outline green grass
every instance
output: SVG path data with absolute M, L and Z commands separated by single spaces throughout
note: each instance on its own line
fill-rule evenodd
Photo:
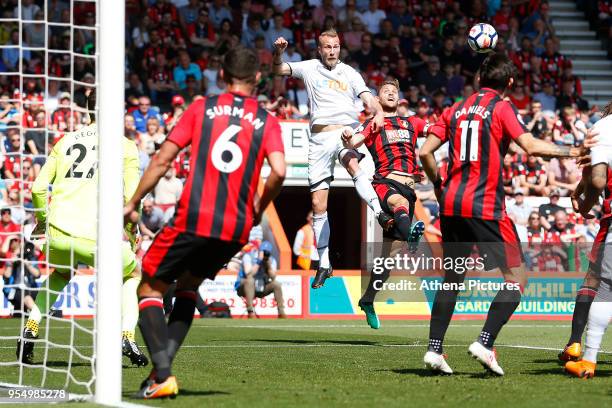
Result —
M 571 378 L 565 375 L 556 360 L 557 348 L 564 344 L 569 332 L 569 322 L 511 322 L 497 340 L 498 358 L 506 373 L 504 378 L 496 378 L 486 375 L 480 365 L 466 354 L 467 347 L 479 332 L 482 322 L 453 322 L 446 337 L 446 352 L 449 356 L 449 363 L 456 373 L 451 377 L 430 376 L 422 364 L 428 330 L 428 321 L 383 321 L 381 330 L 369 330 L 364 321 L 230 320 L 196 320 L 189 335 L 174 364 L 174 372 L 179 380 L 180 394 L 176 400 L 147 402 L 146 405 L 170 407 L 198 407 L 371 406 L 481 406 L 560 407 L 584 405 L 605 406 L 611 399 L 612 358 L 610 354 L 601 354 L 596 378 L 588 381 Z M 127 366 L 123 372 L 124 396 L 128 402 L 140 402 L 129 398 L 149 371 Z M 68 323 L 54 322 L 51 340 L 66 343 L 69 336 Z M 14 340 L 0 340 L 0 362 L 14 361 Z M 57 368 L 65 368 L 67 352 L 53 349 L 49 354 L 49 361 Z M 0 320 L 0 336 L 14 335 L 18 328 L 18 320 Z M 14 382 L 18 380 L 18 369 L 11 367 L 0 367 L 0 382 Z M 76 359 L 73 373 L 79 378 L 86 379 L 91 370 L 87 362 Z M 66 375 L 49 375 L 46 387 L 62 386 Z M 23 372 L 30 382 L 40 380 L 40 369 L 27 369 Z M 78 335 L 77 344 L 86 346 L 92 343 L 86 336 Z M 607 336 L 603 348 L 608 352 L 612 350 L 612 338 Z M 36 351 L 36 360 L 40 361 L 43 354 L 40 346 Z M 91 348 L 79 347 L 84 352 L 91 356 Z M 71 390 L 83 393 L 83 388 L 71 386 Z M 544 349 L 517 348 L 509 346 L 525 346 Z

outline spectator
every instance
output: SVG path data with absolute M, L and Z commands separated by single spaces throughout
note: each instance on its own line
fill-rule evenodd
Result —
M 255 44 L 255 39 L 258 37 L 264 37 L 265 34 L 261 28 L 261 17 L 258 15 L 250 15 L 247 21 L 247 25 L 246 29 L 242 31 L 241 43 L 245 46 L 249 48 L 254 48 Z
M 541 245 L 542 250 L 537 256 L 537 261 L 535 270 L 538 272 L 565 272 L 564 263 L 562 257 L 558 253 L 553 251 L 552 244 Z
M 25 152 L 34 156 L 33 160 L 34 176 L 36 177 L 39 173 L 40 169 L 44 164 L 46 160 L 46 156 L 50 150 L 48 147 L 53 144 L 53 135 L 48 132 L 47 127 L 47 117 L 44 110 L 40 110 L 35 115 L 34 128 L 25 132 Z
M 131 97 L 135 97 L 137 98 L 144 95 L 145 91 L 144 86 L 138 74 L 133 72 L 128 75 L 128 80 L 125 89 L 125 96 L 127 100 Z M 159 54 L 162 55 L 164 54 Z
M 320 6 L 315 8 L 313 12 L 313 19 L 316 21 L 322 21 L 328 16 L 330 16 L 337 20 L 337 13 L 335 8 L 333 4 L 333 0 L 322 0 Z
M 352 53 L 358 50 L 362 43 L 362 38 L 364 34 L 363 25 L 359 17 L 355 16 L 352 21 L 351 30 L 344 33 L 344 45 L 349 52 Z M 348 0 L 353 1 L 355 0 Z
M 206 49 L 214 47 L 216 40 L 215 30 L 213 25 L 209 19 L 209 12 L 205 9 L 200 9 L 197 21 L 189 26 L 188 27 L 188 31 L 190 42 L 202 49 L 202 48 Z
M 277 270 L 277 261 L 271 254 L 273 249 L 272 244 L 267 241 L 262 241 L 260 247 L 244 254 L 242 258 L 242 267 L 235 285 L 238 296 L 245 297 L 248 318 L 252 318 L 255 316 L 253 306 L 253 302 L 254 298 L 263 298 L 273 293 L 277 305 L 279 318 L 287 318 L 284 309 L 284 303 L 281 284 L 276 280 Z
M 175 170 L 171 167 L 160 180 L 154 189 L 155 205 L 165 213 L 164 217 L 164 221 L 167 222 L 171 219 L 174 214 L 176 206 L 180 198 L 183 188 L 183 183 L 175 176 Z
M 588 102 L 583 99 L 576 91 L 575 87 L 576 83 L 572 79 L 568 79 L 563 81 L 561 87 L 561 92 L 557 100 L 557 109 L 562 109 L 566 107 L 573 107 L 575 106 L 579 109 L 583 111 L 588 111 Z
M 12 222 L 18 225 L 23 225 L 26 221 L 26 213 L 24 207 L 21 202 L 20 198 L 21 192 L 15 189 L 11 189 L 8 193 L 7 201 L 7 205 L 10 206 L 11 212 L 11 218 Z M 24 162 L 22 169 L 25 174 L 29 174 L 31 170 L 31 166 L 28 162 Z
M 341 8 L 337 15 L 337 20 L 342 27 L 343 25 L 345 34 L 349 31 L 356 31 L 355 23 L 357 22 L 362 27 L 359 29 L 363 30 L 363 24 L 359 16 L 360 13 L 357 11 L 356 4 L 356 0 L 346 0 L 344 7 Z M 347 41 L 345 35 L 344 41 L 345 46 Z
M 188 4 L 178 8 L 180 18 L 184 24 L 189 25 L 195 23 L 198 17 L 200 8 L 200 0 L 188 0 Z
M 191 62 L 191 59 L 188 52 L 185 50 L 179 51 L 179 65 L 176 66 L 173 71 L 173 76 L 174 80 L 177 84 L 179 89 L 182 90 L 186 88 L 186 84 L 185 80 L 188 75 L 192 75 L 198 83 L 198 87 L 202 78 L 202 74 L 197 64 Z
M 7 179 L 16 179 L 21 177 L 21 159 L 22 145 L 20 133 L 16 123 L 10 122 L 7 131 L 7 138 L 9 142 L 9 146 L 7 149 L 7 153 L 5 157 L 3 165 L 4 171 L 4 177 Z
M 268 50 L 273 50 L 273 45 L 277 38 L 282 37 L 291 43 L 294 39 L 293 32 L 283 26 L 284 21 L 282 13 L 275 13 L 273 19 L 273 26 L 265 32 L 265 45 Z
M 160 126 L 159 120 L 155 117 L 148 117 L 146 127 L 146 132 L 139 133 L 138 138 L 140 144 L 145 152 L 146 152 L 150 155 L 154 154 L 158 147 L 162 144 L 165 139 L 165 135 L 162 130 Z
M 309 211 L 306 220 L 307 222 L 300 228 L 296 234 L 293 245 L 293 254 L 297 257 L 296 262 L 299 268 L 305 270 L 316 270 L 318 266 L 318 253 L 314 241 L 314 231 L 312 226 L 313 222 L 313 215 L 312 211 Z
M 520 186 L 527 195 L 548 196 L 549 190 L 546 186 L 547 178 L 547 174 L 543 166 L 539 162 L 537 157 L 533 156 L 529 156 L 527 162 L 519 166 L 519 174 Z
M 364 24 L 368 32 L 374 35 L 378 34 L 380 31 L 380 25 L 381 21 L 385 19 L 386 15 L 385 11 L 379 9 L 379 4 L 378 0 L 370 0 L 368 10 L 362 13 L 360 13 L 359 17 Z
M 139 227 L 144 240 L 153 240 L 156 234 L 164 225 L 164 212 L 159 208 L 154 206 L 154 201 L 150 198 L 148 198 L 143 201 L 142 212 Z
M 427 63 L 427 68 L 418 73 L 416 83 L 419 85 L 421 94 L 429 95 L 433 94 L 435 91 L 444 89 L 446 86 L 446 78 L 440 70 L 440 64 L 438 56 L 429 56 Z
M 544 116 L 542 109 L 543 104 L 538 100 L 534 98 L 530 105 L 531 107 L 529 114 L 529 116 L 525 116 L 524 119 L 527 128 L 534 136 L 538 138 L 542 138 L 544 134 L 547 130 L 547 122 Z
M 5 243 L 10 237 L 21 233 L 21 226 L 13 222 L 11 214 L 12 210 L 9 208 L 3 208 L 0 212 L 0 256 L 6 258 L 6 250 L 2 251 L 3 248 L 5 248 Z
M 561 119 L 556 122 L 553 131 L 553 140 L 556 144 L 573 146 L 582 143 L 582 142 L 586 136 L 587 130 L 585 123 L 578 119 L 575 108 L 570 107 L 564 107 L 561 114 Z
M 572 243 L 577 241 L 582 238 L 582 234 L 576 231 L 575 226 L 568 221 L 568 213 L 564 210 L 558 210 L 554 215 L 554 223 L 551 228 L 551 232 L 555 233 L 559 237 L 560 242 L 565 243 Z
M 151 107 L 151 102 L 150 98 L 146 96 L 141 96 L 138 101 L 138 109 L 133 112 L 132 114 L 134 118 L 136 130 L 141 133 L 144 133 L 146 130 L 146 126 L 148 119 L 152 117 L 157 118 L 159 122 L 162 127 L 165 125 L 163 119 L 157 110 L 153 110 Z
M 34 20 L 36 14 L 41 11 L 40 7 L 36 4 L 35 4 L 34 0 L 22 0 L 20 5 L 21 9 L 21 17 L 19 11 L 19 6 L 14 7 L 14 18 L 20 18 L 23 20 Z
M 550 162 L 548 168 L 548 183 L 551 188 L 556 188 L 562 196 L 568 196 L 576 189 L 581 177 L 581 172 L 573 159 L 565 158 L 558 159 L 553 157 Z
M 226 19 L 232 21 L 233 17 L 230 11 L 224 4 L 224 0 L 213 0 L 213 1 L 209 8 L 210 19 L 215 29 L 219 29 L 222 22 Z
M 530 102 L 530 98 L 528 94 L 525 90 L 525 85 L 524 80 L 518 78 L 516 85 L 510 94 L 509 97 L 512 102 L 516 107 L 521 115 L 525 115 L 527 114 Z
M 542 104 L 542 110 L 545 112 L 554 112 L 556 108 L 556 98 L 554 94 L 553 80 L 545 80 L 543 83 L 543 90 L 533 95 L 533 100 L 538 101 Z
M 540 223 L 547 231 L 550 230 L 555 219 L 555 214 L 560 211 L 565 211 L 565 209 L 558 205 L 559 200 L 560 196 L 558 189 L 553 189 L 550 195 L 549 199 L 549 203 L 540 205 L 538 212 L 540 217 Z
M 374 49 L 372 45 L 372 36 L 366 32 L 362 37 L 360 49 L 351 55 L 352 59 L 358 64 L 359 70 L 364 71 L 368 71 L 376 62 L 378 58 L 378 53 Z
M 3 292 L 4 296 L 13 306 L 13 312 L 12 317 L 19 317 L 24 313 L 32 309 L 37 292 L 34 288 L 39 286 L 36 280 L 40 277 L 40 271 L 35 262 L 36 257 L 35 254 L 36 250 L 34 244 L 30 242 L 25 243 L 23 254 L 23 259 L 21 259 L 21 240 L 19 236 L 13 236 L 10 240 L 10 246 L 7 251 L 7 258 L 13 258 L 5 263 L 5 268 L 3 272 Z
M 31 58 L 31 54 L 30 50 L 16 47 L 12 47 L 8 48 L 3 48 L 2 53 L 2 59 L 7 71 L 16 71 L 19 67 L 18 67 L 20 55 L 24 62 L 28 64 Z M 29 45 L 24 41 L 21 45 L 19 39 L 19 30 L 15 29 L 11 32 L 11 34 L 9 46 L 17 46 L 26 47 Z
M 396 1 L 392 12 L 389 16 L 395 32 L 399 32 L 401 28 L 407 28 L 413 26 L 414 19 L 408 8 L 408 7 L 405 1 Z M 348 5 L 348 1 L 352 0 L 347 0 L 347 7 Z
M 523 226 L 527 226 L 529 219 L 530 215 L 533 210 L 531 206 L 524 200 L 524 194 L 522 188 L 518 188 L 514 190 L 514 200 L 507 208 L 507 212 L 509 217 L 517 224 Z
M 60 103 L 58 109 L 53 112 L 51 116 L 51 129 L 55 132 L 63 132 L 67 129 L 68 125 L 68 120 L 71 115 L 76 122 L 81 122 L 81 116 L 79 112 L 75 110 L 71 102 L 71 96 L 69 92 L 65 92 L 60 95 Z

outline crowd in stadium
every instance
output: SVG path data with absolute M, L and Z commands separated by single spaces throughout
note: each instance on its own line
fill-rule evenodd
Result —
M 500 35 L 496 50 L 509 53 L 521 74 L 510 97 L 534 136 L 564 145 L 579 145 L 598 116 L 598 107 L 590 107 L 582 97 L 581 80 L 573 73 L 571 61 L 558 52 L 559 42 L 552 25 L 547 1 L 502 1 L 326 0 L 127 0 L 126 43 L 126 136 L 138 142 L 142 170 L 193 99 L 224 92 L 225 86 L 218 70 L 225 51 L 240 44 L 256 49 L 261 63 L 261 79 L 257 87 L 259 104 L 283 119 L 308 119 L 307 95 L 302 81 L 272 75 L 272 42 L 281 35 L 290 42 L 283 61 L 296 61 L 317 57 L 317 38 L 320 31 L 333 27 L 341 34 L 343 61 L 357 68 L 373 91 L 389 76 L 400 80 L 402 113 L 415 114 L 434 123 L 445 107 L 475 92 L 474 75 L 484 57 L 466 46 L 466 32 L 474 22 L 491 21 Z M 84 124 L 85 85 L 95 83 L 94 32 L 85 28 L 95 24 L 94 3 L 76 2 L 71 16 L 68 0 L 21 0 L 23 19 L 30 21 L 19 28 L 16 22 L 0 25 L 0 45 L 4 46 L 0 60 L 0 129 L 3 178 L 0 182 L 0 205 L 12 207 L 12 223 L 17 225 L 32 217 L 19 209 L 22 201 L 27 209 L 31 203 L 28 189 L 53 145 L 65 132 L 77 129 Z M 509 201 L 508 211 L 529 240 L 549 242 L 592 241 L 598 225 L 593 221 L 586 221 L 569 211 L 557 214 L 556 199 L 568 196 L 579 180 L 581 172 L 572 160 L 544 160 L 528 157 L 514 145 L 504 161 L 504 183 L 507 195 L 516 197 Z M 143 228 L 145 239 L 152 237 L 158 227 L 171 217 L 183 187 L 181 181 L 189 170 L 189 151 L 184 151 L 145 205 L 145 220 L 155 220 Z M 609 1 L 599 1 L 596 10 L 587 7 L 587 13 L 607 38 L 612 20 Z M 435 220 L 437 212 L 433 188 L 425 182 L 417 192 Z M 17 0 L 0 0 L 0 17 L 14 18 Z M 550 202 L 534 209 L 524 203 L 523 196 L 550 197 Z M 15 228 L 0 218 L 0 232 Z M 60 24 L 72 21 L 80 27 L 72 30 Z M 14 75 L 21 70 L 29 76 Z M 49 24 L 45 33 L 45 15 Z M 22 51 L 10 45 L 26 47 Z M 36 49 L 45 46 L 52 51 Z

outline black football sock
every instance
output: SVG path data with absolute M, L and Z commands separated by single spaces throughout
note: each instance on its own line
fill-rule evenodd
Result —
M 492 348 L 497 336 L 503 327 L 508 321 L 520 303 L 522 290 L 520 289 L 502 288 L 496 295 L 490 307 L 485 324 L 477 341 L 488 348 Z
M 370 272 L 370 279 L 367 287 L 360 301 L 364 303 L 373 303 L 375 299 L 376 295 L 380 289 L 376 289 L 375 287 L 382 288 L 382 283 L 386 282 L 390 275 L 390 270 L 384 269 L 381 274 L 374 273 L 373 268 Z
M 144 340 L 152 360 L 156 374 L 156 382 L 164 382 L 171 374 L 170 363 L 167 350 L 168 346 L 168 330 L 164 316 L 163 301 L 159 298 L 146 297 L 140 299 L 139 304 L 140 313 L 139 326 Z
M 170 362 L 172 362 L 178 350 L 182 344 L 189 330 L 192 323 L 195 309 L 197 296 L 195 291 L 177 290 L 175 293 L 175 300 L 173 308 L 168 321 L 168 344 L 167 351 Z
M 400 234 L 404 241 L 408 242 L 410 240 L 412 221 L 412 216 L 409 210 L 406 206 L 399 206 L 394 209 L 394 225 L 396 229 Z
M 443 342 L 445 335 L 453 314 L 458 294 L 458 290 L 438 290 L 435 296 L 431 314 L 430 325 L 428 350 L 441 354 L 443 353 Z
M 581 343 L 582 337 L 588 318 L 590 308 L 598 289 L 586 286 L 582 286 L 577 293 L 575 304 L 575 309 L 573 313 L 572 322 L 571 335 L 568 344 L 577 343 Z

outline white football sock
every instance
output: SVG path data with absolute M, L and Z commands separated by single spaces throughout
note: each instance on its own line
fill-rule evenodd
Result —
M 42 317 L 40 310 L 36 304 L 34 303 L 30 311 L 29 312 L 29 319 L 35 321 L 35 322 L 40 324 Z
M 353 179 L 357 193 L 366 204 L 373 210 L 375 214 L 379 214 L 382 210 L 378 197 L 367 176 L 361 169 L 354 175 Z
M 139 316 L 137 289 L 142 279 L 133 277 L 129 277 L 124 282 L 122 288 L 122 332 L 127 332 L 133 334 L 137 325 Z
M 313 226 L 316 242 L 317 250 L 319 257 L 320 262 L 319 263 L 320 267 L 325 268 L 330 268 L 329 253 L 329 249 L 328 247 L 329 243 L 330 229 L 328 220 L 327 211 L 322 214 L 314 214 L 313 219 Z
M 612 304 L 609 299 L 606 301 L 602 299 L 597 299 L 597 295 L 592 304 L 589 312 L 588 325 L 585 342 L 585 350 L 583 358 L 585 360 L 593 362 L 597 362 L 597 357 L 604 334 L 609 324 L 610 318 L 612 318 Z

